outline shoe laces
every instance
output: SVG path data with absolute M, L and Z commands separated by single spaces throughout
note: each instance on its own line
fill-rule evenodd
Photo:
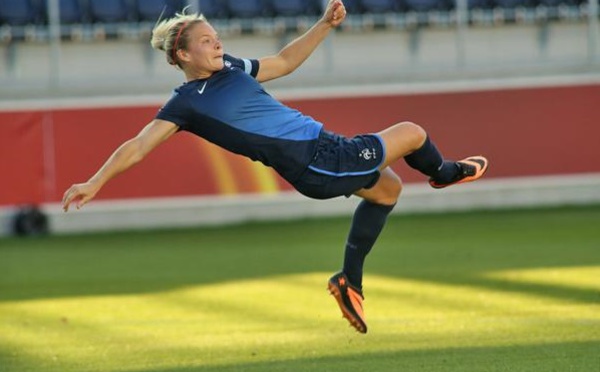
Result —
M 477 168 L 473 165 L 463 162 L 457 162 L 458 166 L 459 166 L 461 171 L 460 173 L 462 177 L 473 176 L 477 173 Z

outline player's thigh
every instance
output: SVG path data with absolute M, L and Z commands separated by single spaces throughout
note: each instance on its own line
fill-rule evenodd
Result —
M 402 189 L 402 183 L 400 178 L 391 168 L 387 167 L 380 171 L 381 174 L 378 180 L 373 187 L 366 189 L 361 189 L 354 194 L 374 203 L 386 205 L 392 205 L 396 203 Z

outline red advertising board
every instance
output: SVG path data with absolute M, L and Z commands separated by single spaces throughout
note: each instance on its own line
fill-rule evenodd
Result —
M 324 123 L 327 129 L 347 135 L 379 131 L 397 122 L 414 121 L 425 128 L 446 157 L 457 159 L 468 155 L 485 154 L 491 161 L 488 177 L 513 177 L 600 172 L 600 109 L 600 85 L 580 86 L 508 89 L 481 91 L 289 100 L 285 103 Z M 158 106 L 133 106 L 9 111 L 0 111 L 0 178 L 0 205 L 9 205 L 60 201 L 65 189 L 72 183 L 85 181 L 98 169 L 117 146 L 134 135 L 153 118 Z M 111 199 L 197 195 L 218 195 L 244 193 L 270 193 L 291 188 L 271 170 L 239 156 L 228 153 L 188 133 L 179 133 L 148 156 L 144 161 L 112 181 L 99 194 L 98 199 Z M 426 179 L 400 162 L 395 167 L 405 182 L 422 182 Z

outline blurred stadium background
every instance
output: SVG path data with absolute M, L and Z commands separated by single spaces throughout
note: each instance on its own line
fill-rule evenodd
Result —
M 329 129 L 349 135 L 378 130 L 404 119 L 423 124 L 449 157 L 458 158 L 476 151 L 491 157 L 492 166 L 485 182 L 459 189 L 435 193 L 424 185 L 424 179 L 402 165 L 396 166 L 408 185 L 397 213 L 538 205 L 586 204 L 600 201 L 598 147 L 600 112 L 596 107 L 600 94 L 600 40 L 597 0 L 347 0 L 348 19 L 295 74 L 265 85 L 270 93 L 326 124 Z M 354 207 L 355 199 L 315 203 L 298 196 L 270 170 L 183 134 L 161 148 L 143 164 L 111 183 L 94 202 L 77 214 L 62 215 L 58 203 L 66 186 L 87 179 L 117 145 L 140 130 L 182 80 L 180 73 L 166 64 L 163 55 L 149 48 L 150 31 L 163 10 L 166 17 L 186 6 L 204 13 L 222 35 L 227 53 L 252 58 L 274 53 L 319 18 L 323 0 L 1 0 L 0 5 L 0 122 L 4 129 L 0 141 L 0 172 L 4 181 L 0 198 L 0 234 L 9 235 L 16 215 L 26 206 L 39 206 L 53 232 L 66 232 L 212 224 L 246 220 L 349 214 Z
M 350 330 L 324 289 L 326 279 L 340 265 L 344 239 L 356 198 L 313 201 L 298 195 L 270 169 L 228 153 L 185 133 L 178 134 L 129 172 L 114 179 L 85 209 L 64 214 L 59 206 L 63 191 L 73 183 L 86 180 L 120 144 L 149 122 L 183 77 L 149 46 L 150 30 L 164 8 L 167 15 L 187 5 L 206 14 L 222 36 L 227 53 L 250 58 L 273 53 L 317 20 L 322 0 L 0 0 L 0 372 L 43 371 L 47 372 L 338 371 L 517 372 L 596 371 L 600 368 L 599 254 L 600 198 L 600 38 L 597 0 L 344 0 L 350 16 L 294 75 L 265 84 L 267 91 L 344 135 L 376 131 L 407 119 L 424 125 L 449 158 L 482 152 L 492 160 L 488 177 L 476 183 L 440 191 L 431 190 L 422 176 L 400 163 L 395 167 L 406 183 L 402 197 L 366 266 L 365 289 L 369 334 L 363 337 Z M 26 239 L 10 236 L 16 233 L 50 235 Z M 222 228 L 214 226 L 261 220 Z

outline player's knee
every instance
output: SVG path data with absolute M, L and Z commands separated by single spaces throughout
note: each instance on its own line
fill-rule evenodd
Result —
M 375 203 L 385 205 L 392 205 L 396 204 L 400 195 L 402 187 L 400 185 L 397 189 L 389 190 L 384 194 L 379 196 L 375 202 Z
M 407 137 L 404 138 L 410 138 L 414 149 L 415 150 L 421 147 L 425 141 L 427 137 L 427 133 L 424 128 L 417 124 L 409 121 L 405 121 L 398 124 L 402 127 L 403 131 L 403 135 Z
M 386 204 L 395 204 L 400 196 L 400 195 L 402 191 L 402 183 L 398 182 L 393 184 L 390 188 L 388 198 L 389 196 L 389 201 L 394 201 Z
M 395 205 L 402 191 L 402 184 L 398 176 L 394 181 L 387 180 L 384 188 L 381 188 L 377 194 L 372 201 L 378 204 L 387 205 Z

